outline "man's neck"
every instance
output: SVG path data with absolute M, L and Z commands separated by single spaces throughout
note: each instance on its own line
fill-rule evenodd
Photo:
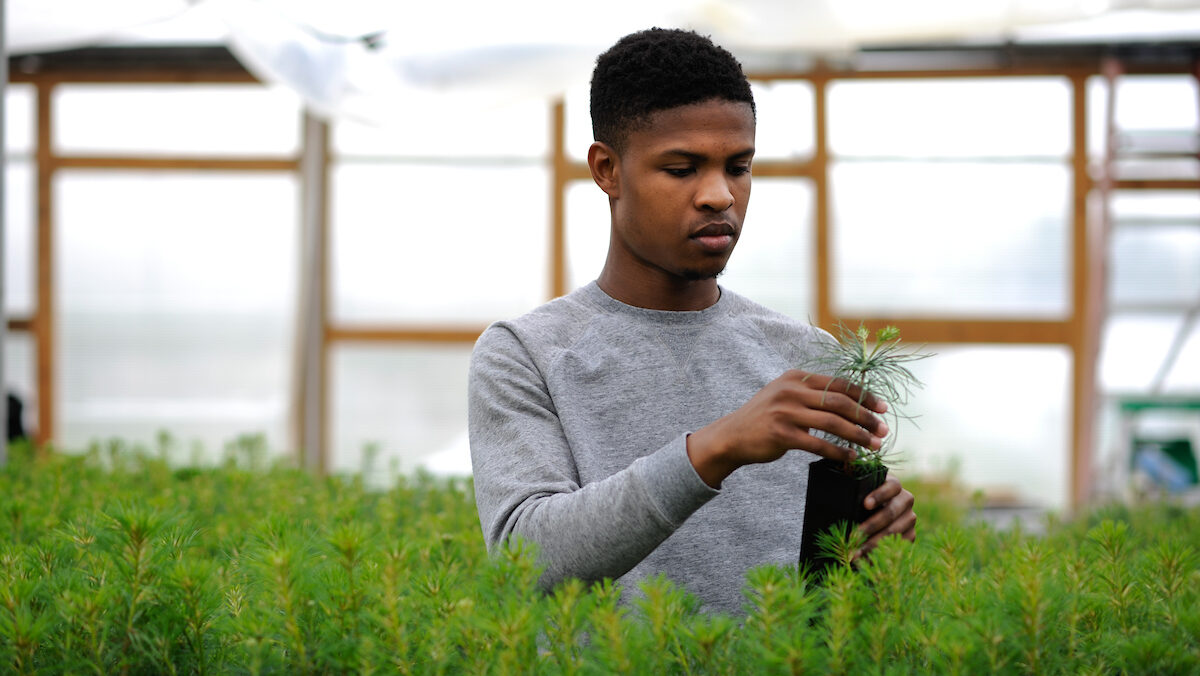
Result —
M 640 280 L 625 278 L 605 268 L 597 280 L 598 286 L 609 296 L 625 304 L 646 309 L 668 311 L 697 311 L 706 309 L 716 304 L 720 297 L 720 290 L 715 278 L 700 280 Z

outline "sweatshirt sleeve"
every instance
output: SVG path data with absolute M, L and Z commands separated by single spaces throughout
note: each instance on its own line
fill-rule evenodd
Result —
M 477 504 L 486 543 L 490 551 L 514 535 L 537 544 L 544 571 L 540 584 L 548 589 L 568 577 L 590 580 L 621 577 L 648 555 L 694 512 L 719 492 L 702 482 L 686 454 L 686 433 L 606 479 L 581 486 L 575 463 L 546 382 L 524 345 L 507 327 L 495 324 L 482 335 L 472 356 L 468 383 L 470 444 Z

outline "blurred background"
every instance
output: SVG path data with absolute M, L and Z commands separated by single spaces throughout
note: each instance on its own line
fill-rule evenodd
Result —
M 587 173 L 587 84 L 595 57 L 623 34 L 653 25 L 695 28 L 734 52 L 752 78 L 759 112 L 754 190 L 744 235 L 721 284 L 767 305 L 832 330 L 837 322 L 898 325 L 905 340 L 937 354 L 915 366 L 926 386 L 908 406 L 916 421 L 898 430 L 899 475 L 943 478 L 990 504 L 1057 509 L 1148 491 L 1195 493 L 1200 425 L 1200 1 L 887 1 L 873 0 L 612 2 L 584 9 L 562 2 L 327 3 L 274 0 L 6 0 L 4 8 L 4 383 L 23 404 L 21 420 L 29 437 L 72 452 L 113 437 L 154 447 L 166 431 L 175 462 L 214 462 L 231 439 L 257 433 L 274 452 L 326 472 L 362 472 L 384 484 L 399 471 L 467 474 L 466 369 L 473 342 L 490 321 L 515 316 L 596 277 L 609 234 L 606 201 Z

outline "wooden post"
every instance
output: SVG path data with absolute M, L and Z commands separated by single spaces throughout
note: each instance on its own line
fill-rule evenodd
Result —
M 1073 109 L 1072 200 L 1072 305 L 1070 346 L 1072 357 L 1071 446 L 1069 496 L 1072 510 L 1077 511 L 1086 506 L 1091 496 L 1093 479 L 1092 466 L 1096 396 L 1096 371 L 1104 297 L 1103 235 L 1090 237 L 1088 201 L 1092 186 L 1087 145 L 1087 74 L 1079 73 L 1071 76 Z
M 554 299 L 567 293 L 566 269 L 565 204 L 565 193 L 570 176 L 569 165 L 565 145 L 565 102 L 560 98 L 552 104 L 552 180 L 550 238 L 550 269 L 549 298 Z
M 832 257 L 828 145 L 827 103 L 828 77 L 820 73 L 825 68 L 818 64 L 818 74 L 813 76 L 815 134 L 814 139 L 813 176 L 815 199 L 814 241 L 815 261 L 815 272 L 814 287 L 816 299 L 816 325 L 831 330 L 836 316 L 832 306 L 832 282 L 833 268 L 831 262 Z
M 35 440 L 41 454 L 54 437 L 56 430 L 55 402 L 56 398 L 55 357 L 55 317 L 53 212 L 53 176 L 56 168 L 52 146 L 52 105 L 54 82 L 45 81 L 37 83 L 37 156 L 36 306 L 33 321 L 36 343 L 36 371 L 38 410 L 38 422 Z
M 329 468 L 327 355 L 328 351 L 327 283 L 328 125 L 307 111 L 304 116 L 300 171 L 302 198 L 301 225 L 300 302 L 297 324 L 295 387 L 293 401 L 293 434 L 300 464 L 311 471 L 324 475 Z

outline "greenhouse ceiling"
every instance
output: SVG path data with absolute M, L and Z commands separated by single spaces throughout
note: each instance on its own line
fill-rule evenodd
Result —
M 224 44 L 263 81 L 287 83 L 318 113 L 368 118 L 386 115 L 393 106 L 421 96 L 459 94 L 503 99 L 552 95 L 587 78 L 595 55 L 622 34 L 653 25 L 689 27 L 713 36 L 750 66 L 794 65 L 816 55 L 835 58 L 880 45 L 956 44 L 961 45 L 1063 42 L 1148 42 L 1200 40 L 1200 0 L 916 0 L 900 3 L 889 0 L 665 0 L 653 3 L 614 0 L 585 12 L 575 3 L 532 0 L 504 3 L 467 1 L 413 4 L 363 0 L 133 0 L 8 0 L 6 7 L 6 52 L 24 54 L 84 47 L 131 45 Z

